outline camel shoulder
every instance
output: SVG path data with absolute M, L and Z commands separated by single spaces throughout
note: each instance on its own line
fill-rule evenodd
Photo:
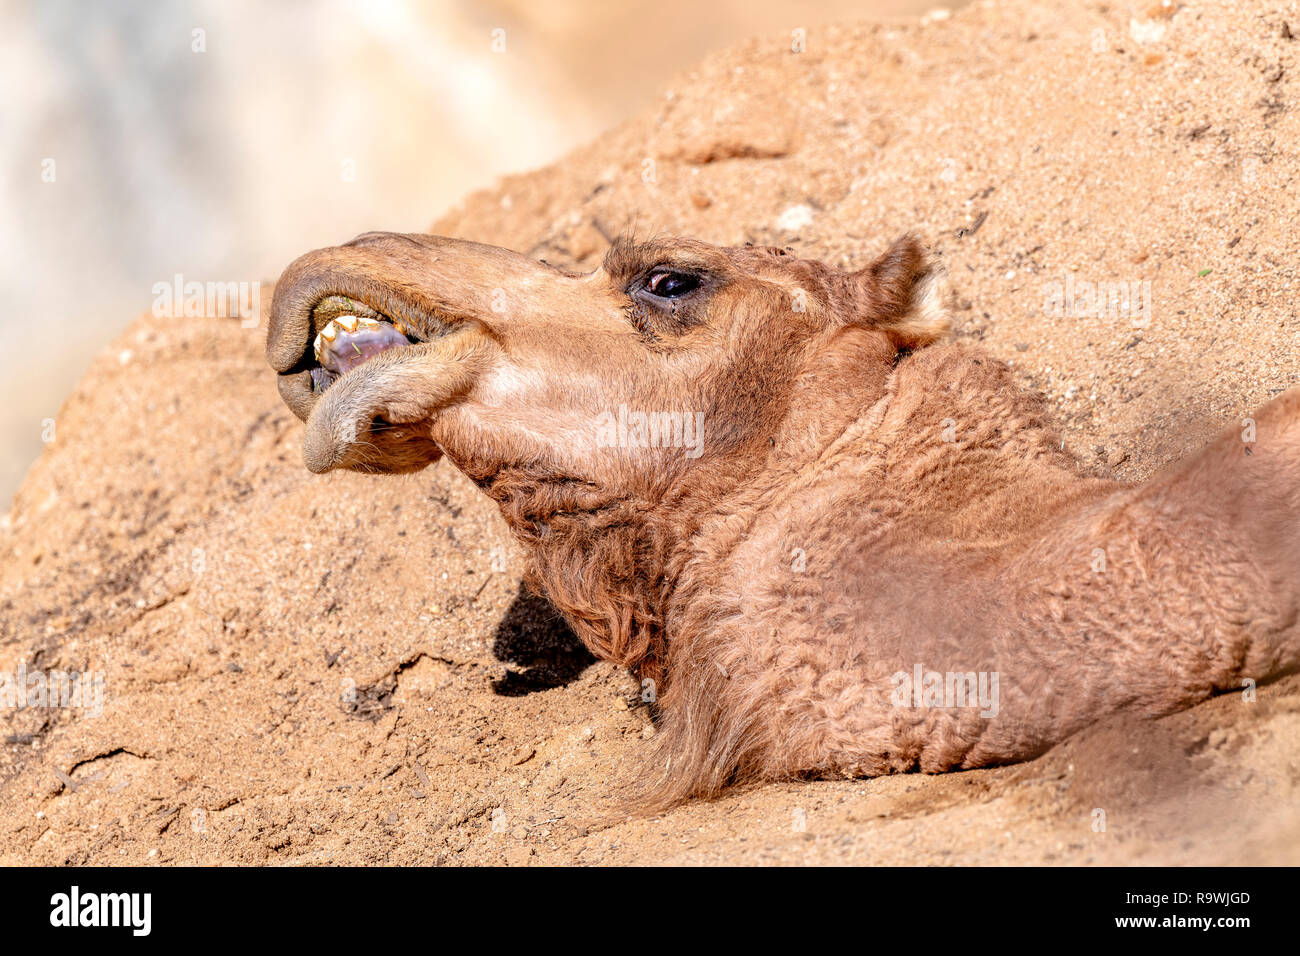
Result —
M 881 425 L 881 439 L 893 447 L 930 446 L 937 434 L 939 442 L 969 449 L 998 450 L 1007 456 L 1032 456 L 1060 451 L 1060 436 L 1053 425 L 1046 400 L 1040 393 L 1022 384 L 1013 368 L 1006 362 L 980 348 L 963 344 L 935 345 L 907 356 L 899 364 L 893 377 L 891 406 Z

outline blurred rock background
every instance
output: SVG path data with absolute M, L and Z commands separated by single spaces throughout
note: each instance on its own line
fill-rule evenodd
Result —
M 782 42 L 800 27 L 815 51 L 818 26 L 835 20 L 893 17 L 926 12 L 936 0 L 615 0 L 434 0 L 418 3 L 323 0 L 74 3 L 63 0 L 0 0 L 0 277 L 9 305 L 0 315 L 6 357 L 0 419 L 0 511 L 38 453 L 63 400 L 94 354 L 154 301 L 153 285 L 182 274 L 187 281 L 236 282 L 272 278 L 297 254 L 371 229 L 422 230 L 462 195 L 499 177 L 547 163 L 643 107 L 672 77 L 711 50 L 757 34 Z

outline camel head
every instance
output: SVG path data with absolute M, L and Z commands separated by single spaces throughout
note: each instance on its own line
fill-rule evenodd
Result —
M 592 652 L 662 679 L 664 609 L 691 541 L 709 512 L 781 463 L 813 455 L 883 393 L 900 352 L 929 343 L 947 328 L 940 273 L 911 238 L 902 240 L 862 271 L 846 273 L 769 248 L 721 248 L 686 238 L 614 243 L 600 268 L 579 276 L 500 248 L 439 237 L 368 233 L 341 247 L 314 251 L 291 264 L 276 287 L 266 351 L 286 403 L 307 423 L 303 453 L 310 470 L 413 471 L 445 454 L 498 504 L 509 526 L 531 556 L 528 580 L 564 611 Z
M 505 475 L 605 495 L 659 496 L 700 466 L 749 457 L 790 425 L 791 414 L 813 421 L 816 404 L 844 403 L 844 389 L 875 388 L 901 351 L 931 342 L 945 330 L 941 275 L 910 237 L 899 241 L 874 264 L 847 274 L 774 248 L 722 248 L 690 239 L 615 242 L 598 270 L 576 275 L 501 248 L 434 236 L 368 233 L 338 247 L 313 251 L 288 266 L 275 291 L 267 348 L 285 402 L 308 425 L 303 448 L 308 468 L 398 472 L 417 470 L 444 454 L 488 490 Z

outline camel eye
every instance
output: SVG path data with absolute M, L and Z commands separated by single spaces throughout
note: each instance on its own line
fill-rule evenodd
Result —
M 653 295 L 661 298 L 670 299 L 682 297 L 698 288 L 701 280 L 696 276 L 685 273 L 666 271 L 656 271 L 649 276 L 646 282 L 646 290 Z

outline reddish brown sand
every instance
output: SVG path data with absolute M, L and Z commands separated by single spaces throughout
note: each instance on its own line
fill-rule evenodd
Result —
M 1300 862 L 1300 676 L 1263 687 L 1253 703 L 1233 693 L 1153 724 L 1113 719 L 1028 764 L 979 772 L 756 787 L 652 817 L 627 819 L 613 800 L 609 779 L 635 759 L 651 729 L 632 680 L 616 668 L 591 662 L 539 603 L 518 597 L 519 560 L 494 509 L 445 463 L 410 478 L 310 477 L 301 466 L 302 427 L 280 403 L 261 355 L 263 333 L 229 320 L 142 318 L 98 361 L 58 416 L 56 439 L 29 475 L 0 534 L 0 668 L 104 670 L 105 714 L 91 719 L 74 710 L 5 710 L 0 774 L 2 863 L 1015 863 Z M 972 7 L 924 25 L 846 27 L 809 36 L 807 53 L 789 53 L 787 36 L 769 37 L 717 56 L 677 83 L 657 108 L 552 167 L 471 197 L 433 231 L 504 244 L 565 265 L 593 266 L 612 232 L 629 225 L 727 243 L 774 242 L 843 265 L 864 263 L 909 228 L 945 253 L 961 303 L 958 335 L 980 341 L 1052 398 L 1072 446 L 1102 471 L 1140 479 L 1294 382 L 1300 366 L 1296 234 L 1300 8 L 1293 4 L 1192 2 L 1131 17 L 1129 6 L 1015 2 Z M 1047 284 L 1069 273 L 1084 281 L 1151 281 L 1153 308 L 1148 328 L 1126 316 L 1045 316 Z

